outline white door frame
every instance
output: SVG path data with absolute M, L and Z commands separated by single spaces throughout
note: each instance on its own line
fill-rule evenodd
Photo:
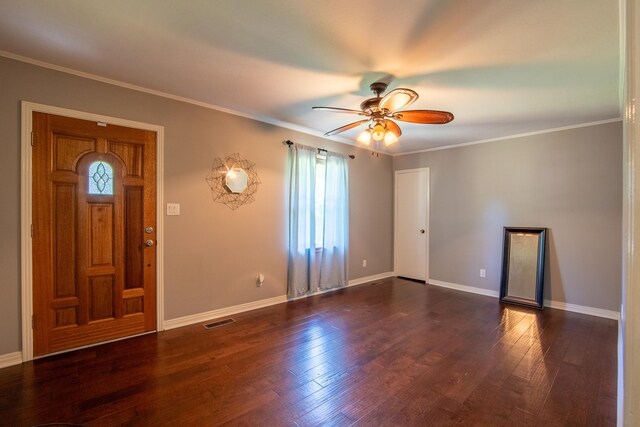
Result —
M 640 80 L 637 75 L 640 70 L 640 44 L 637 39 L 640 34 L 640 0 L 622 0 L 620 4 L 621 8 L 621 21 L 624 33 L 624 58 L 623 63 L 626 67 L 624 78 L 624 99 L 623 108 L 624 114 L 623 137 L 624 142 L 623 227 L 623 276 L 621 318 L 619 325 L 618 348 L 618 426 L 628 426 L 637 425 L 640 418 L 640 402 L 638 398 L 640 391 L 640 343 L 637 332 L 640 325 L 640 249 L 640 210 L 638 206 L 640 198 Z
M 394 173 L 394 269 L 398 265 L 397 260 L 398 253 L 397 246 L 397 242 L 398 216 L 397 209 L 398 197 L 396 189 L 397 177 L 398 175 L 403 173 L 426 172 L 427 180 L 427 186 L 426 203 L 427 205 L 425 222 L 426 226 L 425 249 L 425 270 L 424 275 L 426 284 L 429 280 L 429 251 L 430 229 L 429 219 L 430 203 L 430 172 L 428 167 L 424 168 L 420 168 L 397 170 Z M 394 271 L 394 275 L 398 274 Z
M 156 223 L 157 241 L 161 243 L 157 245 L 156 289 L 157 297 L 156 308 L 157 312 L 156 331 L 164 330 L 164 288 L 163 273 L 164 269 L 163 246 L 163 203 L 164 127 L 156 125 L 51 106 L 25 101 L 21 102 L 21 128 L 21 292 L 22 362 L 33 360 L 33 333 L 31 320 L 33 311 L 32 244 L 31 235 L 32 213 L 32 152 L 31 148 L 32 122 L 33 112 L 39 112 L 64 116 L 78 119 L 89 120 L 157 132 L 156 159 L 156 186 L 157 190 Z

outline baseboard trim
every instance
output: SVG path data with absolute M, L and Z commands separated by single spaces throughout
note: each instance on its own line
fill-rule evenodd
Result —
M 555 309 L 606 318 L 620 321 L 620 313 L 615 311 L 580 305 L 550 300 L 544 300 L 544 306 Z M 497 291 L 468 286 L 432 279 L 428 279 L 428 284 L 451 289 L 498 298 L 500 293 Z
M 300 296 L 288 299 L 290 301 L 297 300 L 314 296 L 332 292 L 349 287 L 355 286 L 367 283 L 372 281 L 379 280 L 390 277 L 392 277 L 395 275 L 392 271 L 378 274 L 350 280 L 346 286 L 327 289 L 323 289 L 315 291 L 315 292 Z
M 360 278 L 351 280 L 349 281 L 348 286 L 354 286 L 374 281 L 384 279 L 395 276 L 395 274 L 392 270 L 391 272 L 386 272 Z
M 567 311 L 601 317 L 620 321 L 620 313 L 615 311 L 579 305 L 549 300 L 544 300 L 544 306 L 547 307 Z
M 20 352 L 13 352 L 15 353 L 10 353 L 2 355 L 0 355 L 0 369 L 3 368 L 20 364 L 23 362 L 22 357 L 22 353 Z
M 464 285 L 457 284 L 433 279 L 428 279 L 427 282 L 428 284 L 451 289 L 487 296 L 498 298 L 499 296 L 499 292 L 487 289 L 480 288 Z
M 203 322 L 218 318 L 253 310 L 287 302 L 291 300 L 309 297 L 334 291 L 346 288 L 340 287 L 320 291 L 294 299 L 288 299 L 286 295 L 279 296 L 248 303 L 238 305 L 210 311 L 168 320 L 164 320 L 164 330 L 168 330 Z M 395 276 L 393 272 L 387 272 L 355 279 L 349 281 L 347 287 L 355 286 L 369 282 Z
M 224 308 L 182 317 L 164 321 L 164 329 L 169 330 L 222 317 L 283 303 L 289 301 L 286 295 L 284 295 Z M 620 312 L 549 300 L 545 300 L 544 304 L 546 307 L 616 320 L 620 321 Z M 433 279 L 429 279 L 427 283 L 431 285 L 476 294 L 497 298 L 500 292 Z M 23 363 L 21 351 L 0 355 L 0 369 Z M 370 282 L 396 276 L 394 272 L 387 272 L 355 279 L 349 281 L 347 287 L 355 286 Z M 335 288 L 314 293 L 300 298 L 336 291 L 343 288 Z
M 196 314 L 168 320 L 164 321 L 164 329 L 166 330 L 173 329 L 222 317 L 240 313 L 286 302 L 288 301 L 286 295 L 274 297 L 224 308 Z

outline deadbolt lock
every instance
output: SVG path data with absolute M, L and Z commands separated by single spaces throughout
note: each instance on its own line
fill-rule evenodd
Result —
M 147 234 L 151 234 L 153 231 L 153 227 L 149 226 L 145 228 L 145 233 Z

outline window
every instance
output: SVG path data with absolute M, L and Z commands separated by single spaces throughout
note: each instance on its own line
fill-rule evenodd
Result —
M 109 163 L 100 161 L 96 161 L 89 166 L 88 177 L 88 194 L 107 195 L 113 195 L 113 169 Z

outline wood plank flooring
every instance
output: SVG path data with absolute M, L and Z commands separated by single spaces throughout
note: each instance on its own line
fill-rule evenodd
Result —
M 551 309 L 539 310 L 500 305 L 496 299 L 395 279 L 389 279 L 232 316 L 237 322 L 208 330 L 196 325 L 72 352 L 0 370 L 0 424 L 16 426 L 66 422 L 91 426 L 141 425 L 248 426 L 429 426 L 452 425 L 487 426 L 614 426 L 616 421 L 616 381 L 617 321 Z

